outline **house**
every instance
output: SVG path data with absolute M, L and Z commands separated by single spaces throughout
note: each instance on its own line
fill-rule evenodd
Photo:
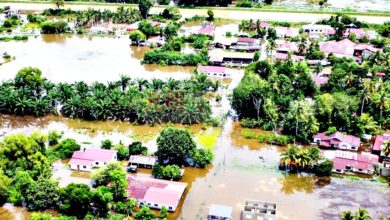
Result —
M 348 39 L 344 39 L 340 41 L 332 40 L 334 41 L 330 41 L 324 42 L 319 43 L 320 49 L 320 51 L 324 52 L 327 56 L 330 54 L 332 54 L 338 57 L 353 57 L 354 51 L 355 43 Z
M 226 51 L 219 49 L 215 49 L 210 51 L 209 52 L 209 61 L 215 65 L 223 65 L 240 66 L 244 66 L 252 62 L 253 62 L 254 57 L 254 53 L 250 53 L 234 52 Z
M 327 35 L 329 30 L 335 30 L 329 25 L 313 24 L 309 24 L 307 25 L 303 25 L 302 28 L 303 32 L 310 33 L 308 34 L 323 35 Z
M 260 41 L 258 39 L 252 38 L 243 37 L 239 37 L 235 43 L 233 44 L 235 45 L 230 46 L 230 49 L 238 51 L 253 52 L 260 51 L 261 49 Z
M 201 28 L 195 31 L 194 34 L 201 34 L 210 36 L 214 36 L 215 28 L 215 26 L 208 24 L 202 24 Z
M 211 48 L 216 48 L 229 49 L 231 45 L 238 41 L 237 40 L 237 39 L 233 37 L 216 36 L 213 41 L 210 45 Z
M 347 37 L 351 35 L 351 34 L 355 34 L 356 38 L 359 39 L 363 38 L 364 37 L 369 37 L 369 36 L 364 29 L 356 28 L 348 28 L 345 33 L 344 36 Z
M 387 75 L 383 72 L 377 72 L 376 75 L 379 79 L 381 79 Z
M 298 28 L 282 27 L 275 27 L 276 33 L 277 38 L 288 38 L 295 37 L 299 35 L 299 30 Z
M 376 136 L 374 144 L 372 148 L 372 152 L 378 154 L 378 155 L 382 155 L 384 153 L 381 153 L 382 149 L 384 148 L 384 144 L 386 141 L 390 141 L 390 132 L 386 132 L 382 135 L 380 135 Z
M 287 60 L 289 58 L 289 54 L 287 53 L 281 53 L 277 52 L 275 55 L 275 59 L 278 60 Z M 305 60 L 305 57 L 304 56 L 290 55 L 290 56 L 292 60 L 297 62 L 301 62 Z
M 312 78 L 316 85 L 319 87 L 322 85 L 327 83 L 329 78 L 325 76 L 313 76 Z
M 147 168 L 152 169 L 157 163 L 157 156 L 153 156 L 135 155 L 131 155 L 129 159 L 128 164 L 130 166 L 134 165 L 138 167 Z
M 230 78 L 231 76 L 227 68 L 220 66 L 198 66 L 197 69 L 198 72 L 203 72 L 207 74 L 207 76 L 213 77 L 226 78 Z
M 289 52 L 293 53 L 297 53 L 299 51 L 298 47 L 298 43 L 294 42 L 281 42 L 279 43 L 278 41 L 277 46 L 276 52 L 279 53 L 289 53 Z
M 378 51 L 379 49 L 373 47 L 373 46 L 366 44 L 359 44 L 354 47 L 354 56 L 361 58 L 367 58 L 373 54 L 374 53 Z
M 129 198 L 135 198 L 137 201 L 139 206 L 147 206 L 154 209 L 161 209 L 162 207 L 166 207 L 168 211 L 174 212 L 177 208 L 184 192 L 187 186 L 187 183 L 157 179 L 152 178 L 144 175 L 139 175 L 135 176 L 128 176 L 127 179 L 128 184 L 127 189 L 127 194 Z
M 263 219 L 272 220 L 276 219 L 276 203 L 265 202 L 257 200 L 246 200 L 244 205 L 244 209 L 242 212 L 242 218 L 240 218 L 244 220 Z
M 86 171 L 90 171 L 93 167 L 102 167 L 106 165 L 107 163 L 114 162 L 117 160 L 117 151 L 97 148 L 87 148 L 87 149 L 79 151 L 75 151 L 72 156 L 72 157 L 69 162 L 71 169 L 76 170 Z
M 334 133 L 330 135 L 326 135 L 325 133 L 320 133 L 313 135 L 314 142 L 320 146 L 322 147 L 329 148 L 335 148 L 343 150 L 350 150 L 357 151 L 360 146 L 360 138 L 356 137 L 352 135 L 346 135 L 340 132 L 334 132 Z
M 209 209 L 209 214 L 208 212 L 207 220 L 231 220 L 232 218 L 232 207 L 222 205 L 212 204 Z
M 376 171 L 374 165 L 378 163 L 380 158 L 376 155 L 366 152 L 358 153 L 354 152 L 342 151 L 336 151 L 336 155 L 334 159 L 333 160 L 333 172 L 340 173 L 352 172 L 368 174 L 372 174 Z

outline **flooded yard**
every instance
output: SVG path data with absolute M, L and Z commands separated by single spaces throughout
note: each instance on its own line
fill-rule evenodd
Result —
M 0 44 L 0 51 L 6 51 L 17 58 L 11 62 L 0 66 L 0 80 L 5 80 L 12 79 L 21 68 L 31 66 L 41 69 L 44 77 L 54 82 L 66 82 L 83 81 L 89 83 L 96 81 L 104 82 L 118 80 L 120 75 L 127 75 L 133 78 L 141 78 L 150 79 L 154 78 L 165 79 L 171 78 L 180 79 L 188 78 L 195 67 L 169 66 L 164 67 L 156 65 L 141 65 L 140 62 L 148 48 L 142 47 L 129 46 L 130 40 L 126 37 L 117 38 L 111 37 L 91 37 L 72 35 L 43 35 L 35 38 L 31 37 L 26 41 L 14 41 Z

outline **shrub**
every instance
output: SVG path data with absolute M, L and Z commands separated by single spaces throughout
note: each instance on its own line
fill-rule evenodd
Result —
M 244 130 L 242 133 L 245 138 L 248 139 L 254 139 L 255 137 L 255 133 L 252 131 L 248 130 Z
M 156 49 L 156 50 L 146 52 L 144 56 L 144 58 L 142 62 L 145 64 L 157 64 L 164 60 L 167 65 L 174 65 L 191 66 L 195 66 L 199 64 L 207 64 L 208 61 L 207 52 L 202 50 L 200 53 L 196 54 L 185 54 L 175 51 L 165 51 L 160 49 Z
M 273 133 L 262 133 L 257 136 L 259 142 L 262 143 L 274 144 L 281 145 L 285 145 L 291 142 L 292 141 L 292 137 L 291 136 L 281 135 L 278 136 Z
M 238 7 L 250 8 L 253 7 L 253 3 L 251 1 L 245 0 L 239 0 L 236 4 L 237 8 Z
M 48 142 L 50 147 L 51 146 L 58 144 L 58 140 L 62 137 L 62 134 L 60 134 L 55 131 L 49 131 L 48 138 Z
M 130 156 L 128 147 L 125 146 L 121 144 L 119 144 L 114 146 L 115 150 L 117 150 L 118 161 L 119 160 L 127 160 L 129 157 Z
M 177 180 L 181 178 L 181 170 L 179 166 L 175 165 L 168 165 L 165 167 L 164 167 L 161 165 L 155 165 L 152 170 L 152 175 L 156 178 L 158 178 L 170 180 Z
M 329 160 L 326 160 L 324 161 L 314 165 L 313 169 L 313 173 L 314 173 L 318 176 L 322 177 L 323 176 L 330 176 L 332 171 L 333 166 L 333 162 Z
M 50 159 L 60 158 L 61 159 L 66 159 L 71 157 L 74 151 L 76 151 L 80 150 L 80 145 L 73 139 L 68 138 L 60 142 L 57 147 L 49 149 L 47 154 L 49 155 Z
M 226 32 L 225 36 L 226 34 L 226 38 L 227 36 L 228 38 L 232 37 L 232 33 L 230 32 Z
M 48 21 L 41 23 L 41 26 L 40 24 L 42 34 L 58 34 L 65 33 L 67 30 L 68 32 L 68 26 L 67 22 L 63 21 Z
M 6 28 L 11 28 L 13 26 L 11 20 L 8 19 L 3 22 L 3 27 Z
M 111 149 L 113 146 L 112 141 L 108 139 L 104 140 L 101 142 L 101 148 L 106 149 Z
M 260 119 L 258 120 L 252 119 L 245 119 L 241 120 L 241 127 L 246 128 L 261 128 L 263 123 L 264 122 Z
M 138 155 L 142 154 L 143 155 L 147 155 L 147 148 L 143 146 L 141 142 L 135 141 L 137 142 L 134 142 L 128 146 L 129 151 L 129 155 Z

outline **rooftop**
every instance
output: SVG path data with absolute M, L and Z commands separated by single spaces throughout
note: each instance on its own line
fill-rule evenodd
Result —
M 155 165 L 157 162 L 157 158 L 156 156 L 152 156 L 136 155 L 131 155 L 129 159 L 129 163 L 143 164 L 148 165 Z
M 344 55 L 352 56 L 354 52 L 355 43 L 351 41 L 348 39 L 343 39 L 345 40 L 337 41 L 332 41 L 324 42 L 320 43 L 320 50 L 326 53 L 330 53 Z
M 147 176 L 141 175 L 135 176 L 128 176 L 127 181 L 128 182 L 127 191 L 128 197 L 132 197 L 138 200 L 143 200 L 148 202 L 162 204 L 172 206 L 177 206 L 178 203 L 188 184 L 186 183 L 156 179 Z
M 209 209 L 209 211 L 208 215 L 211 216 L 216 216 L 226 218 L 231 218 L 232 211 L 232 207 L 228 206 L 220 205 L 216 204 L 212 204 Z
M 375 140 L 372 150 L 377 151 L 381 151 L 381 146 L 382 146 L 384 142 L 389 140 L 390 142 L 390 135 L 385 133 L 384 135 L 378 135 Z
M 217 66 L 198 66 L 197 70 L 201 72 L 205 72 L 220 73 L 225 73 L 226 69 L 225 67 Z
M 111 161 L 116 154 L 116 150 L 110 150 L 98 148 L 88 148 L 83 151 L 75 151 L 73 154 L 71 159 L 69 163 L 72 164 L 80 164 L 85 165 L 90 164 L 90 161 L 98 161 L 107 162 Z

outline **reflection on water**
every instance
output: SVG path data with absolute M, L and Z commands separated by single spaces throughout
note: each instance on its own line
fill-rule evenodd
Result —
M 44 77 L 55 82 L 68 82 L 81 81 L 90 82 L 99 81 L 104 82 L 118 80 L 121 74 L 127 75 L 133 78 L 144 78 L 148 79 L 155 78 L 166 79 L 171 77 L 177 79 L 189 78 L 194 67 L 171 66 L 162 67 L 157 65 L 141 65 L 140 61 L 149 48 L 129 46 L 129 39 L 126 37 L 117 38 L 111 37 L 90 37 L 70 35 L 43 35 L 39 37 L 31 38 L 27 41 L 13 41 L 0 44 L 0 51 L 6 51 L 16 57 L 14 61 L 0 67 L 0 80 L 12 79 L 20 68 L 28 66 L 32 66 L 37 67 L 42 70 Z

